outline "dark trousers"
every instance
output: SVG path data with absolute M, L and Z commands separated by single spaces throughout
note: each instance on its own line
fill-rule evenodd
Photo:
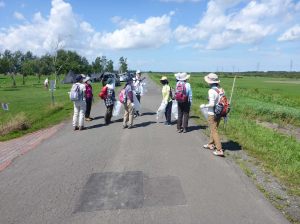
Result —
M 190 102 L 178 102 L 178 113 L 177 128 L 178 130 L 182 129 L 186 129 L 188 127 L 188 123 L 190 108 Z
M 86 107 L 85 118 L 89 118 L 90 116 L 91 109 L 92 103 L 92 98 L 86 98 Z
M 110 105 L 112 106 L 107 106 L 106 115 L 105 113 L 105 117 L 104 120 L 105 118 L 105 123 L 108 124 L 111 122 L 111 119 L 114 105 Z
M 168 103 L 166 107 L 165 112 L 166 121 L 169 123 L 171 123 L 171 119 L 172 105 L 172 101 L 168 102 Z
M 141 95 L 140 94 L 136 94 L 137 99 L 139 102 L 140 104 L 141 100 Z M 138 113 L 140 111 L 134 111 Z

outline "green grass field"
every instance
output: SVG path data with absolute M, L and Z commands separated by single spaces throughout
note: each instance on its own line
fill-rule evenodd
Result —
M 51 92 L 45 89 L 42 83 L 39 84 L 37 77 L 31 76 L 26 78 L 26 82 L 23 86 L 21 76 L 17 76 L 17 87 L 12 87 L 12 82 L 9 76 L 0 75 L 0 102 L 9 103 L 9 111 L 0 110 L 0 131 L 5 132 L 0 134 L 0 141 L 11 139 L 58 123 L 71 116 L 73 112 L 73 105 L 67 96 L 72 84 L 60 84 L 58 88 L 54 92 L 55 100 L 55 104 L 52 106 L 51 96 Z M 101 87 L 99 83 L 93 84 L 94 96 L 98 93 Z M 98 100 L 97 95 L 94 100 Z
M 300 87 L 299 80 L 282 78 L 252 77 L 240 77 L 236 79 L 236 84 L 232 99 L 230 115 L 225 129 L 222 121 L 220 128 L 220 132 L 225 135 L 230 140 L 238 143 L 252 156 L 261 161 L 262 166 L 276 176 L 287 185 L 292 194 L 300 195 L 300 142 L 293 137 L 281 134 L 274 130 L 260 126 L 256 120 L 277 123 L 283 126 L 288 124 L 296 127 L 300 127 Z M 193 74 L 190 79 L 193 92 L 193 115 L 200 117 L 198 122 L 203 125 L 207 123 L 199 112 L 199 105 L 207 102 L 208 85 L 204 81 L 203 74 Z M 221 79 L 221 85 L 225 90 L 229 99 L 233 82 L 233 78 L 225 77 Z M 150 74 L 152 79 L 159 83 L 159 78 L 163 75 L 159 74 Z M 174 75 L 168 75 L 171 85 L 174 89 L 175 81 Z

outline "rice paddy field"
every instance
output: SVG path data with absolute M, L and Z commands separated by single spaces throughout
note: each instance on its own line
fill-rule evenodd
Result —
M 231 111 L 225 127 L 223 121 L 220 125 L 220 132 L 229 140 L 237 143 L 252 156 L 258 160 L 263 168 L 281 180 L 288 187 L 290 194 L 300 195 L 300 140 L 296 138 L 300 125 L 300 79 L 239 76 L 237 76 L 231 104 Z M 198 123 L 205 126 L 206 122 L 199 111 L 199 105 L 203 103 L 207 103 L 207 94 L 209 87 L 205 82 L 203 78 L 204 74 L 193 74 L 190 79 L 193 92 L 192 116 L 199 117 Z M 278 127 L 285 127 L 296 130 L 295 136 L 279 132 L 278 130 L 270 127 L 262 126 L 261 122 L 272 124 L 276 123 Z M 221 77 L 221 86 L 225 89 L 227 97 L 230 97 L 233 81 L 233 77 Z M 158 83 L 162 74 L 157 74 L 153 73 L 149 76 Z M 174 75 L 167 75 L 171 85 L 174 89 L 175 83 Z

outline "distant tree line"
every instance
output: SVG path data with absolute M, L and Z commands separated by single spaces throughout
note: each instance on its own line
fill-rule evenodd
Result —
M 9 50 L 5 50 L 4 53 L 0 52 L 0 74 L 5 74 L 11 76 L 13 82 L 13 86 L 16 86 L 15 75 L 20 74 L 23 76 L 23 84 L 25 84 L 25 77 L 31 75 L 36 75 L 40 81 L 42 75 L 48 76 L 54 74 L 56 79 L 60 79 L 59 78 L 61 74 L 67 74 L 70 70 L 77 74 L 81 73 L 86 74 L 109 72 L 114 72 L 114 64 L 112 60 L 106 58 L 106 56 L 97 57 L 91 64 L 85 57 L 81 56 L 76 52 L 62 49 L 56 51 L 54 55 L 48 54 L 40 56 L 33 55 L 33 53 L 29 51 L 25 53 L 18 51 L 13 52 Z M 127 71 L 128 67 L 126 58 L 120 56 L 119 63 L 119 72 L 123 73 Z

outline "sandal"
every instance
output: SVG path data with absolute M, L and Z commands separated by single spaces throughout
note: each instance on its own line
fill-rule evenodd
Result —
M 219 156 L 224 157 L 224 153 L 223 150 L 214 150 L 213 153 L 215 156 Z
M 215 149 L 215 145 L 211 144 L 213 145 L 209 144 L 205 144 L 204 146 L 203 144 L 203 148 L 211 150 L 214 150 Z

